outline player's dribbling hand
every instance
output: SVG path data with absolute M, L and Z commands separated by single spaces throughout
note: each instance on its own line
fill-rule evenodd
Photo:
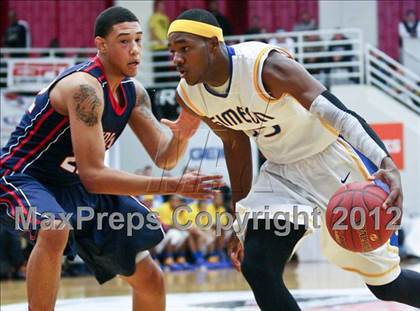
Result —
M 244 251 L 243 246 L 236 234 L 234 231 L 233 233 L 230 239 L 229 239 L 227 247 L 229 256 L 230 256 L 232 263 L 235 269 L 239 272 L 241 271 L 241 263 L 243 259 L 244 255 Z
M 387 184 L 390 188 L 390 192 L 388 196 L 383 205 L 384 208 L 389 208 L 387 207 L 395 206 L 402 209 L 403 197 L 401 181 L 400 173 L 399 173 L 398 169 L 390 157 L 386 157 L 382 162 L 381 167 L 373 176 L 369 178 L 371 180 L 378 179 Z
M 213 199 L 214 195 L 218 190 L 214 189 L 219 187 L 223 184 L 222 180 L 223 176 L 221 175 L 204 175 L 197 172 L 189 172 L 178 178 L 178 183 L 176 191 L 177 194 L 181 195 L 195 199 Z
M 161 119 L 160 122 L 170 128 L 172 132 L 175 137 L 181 140 L 188 139 L 194 135 L 198 128 L 201 122 L 200 118 L 192 114 L 184 109 L 182 109 L 180 114 L 176 121 L 171 121 L 167 119 Z

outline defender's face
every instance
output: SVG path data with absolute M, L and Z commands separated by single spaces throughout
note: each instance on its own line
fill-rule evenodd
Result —
M 204 82 L 204 76 L 208 70 L 209 62 L 209 55 L 208 46 L 205 40 L 201 37 L 181 32 L 174 32 L 169 35 L 168 40 L 168 47 L 175 65 L 180 75 L 189 85 L 193 85 Z
M 123 75 L 126 76 L 133 77 L 137 75 L 138 69 L 140 62 L 141 50 L 142 46 L 141 42 L 142 36 L 142 31 L 139 22 L 122 22 L 124 23 L 115 24 L 112 30 L 105 39 L 106 48 L 105 49 L 108 61 Z

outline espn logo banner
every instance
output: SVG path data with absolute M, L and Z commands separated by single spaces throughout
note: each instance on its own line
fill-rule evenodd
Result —
M 41 59 L 22 58 L 18 59 L 8 60 L 8 66 L 7 87 L 15 91 L 28 92 L 37 92 L 46 87 L 60 72 L 69 67 L 74 65 L 74 59 L 69 58 L 53 59 Z

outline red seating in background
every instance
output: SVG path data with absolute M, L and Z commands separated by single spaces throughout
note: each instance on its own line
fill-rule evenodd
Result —
M 259 16 L 261 22 L 266 28 L 267 32 L 275 32 L 277 28 L 282 28 L 287 31 L 292 31 L 295 23 L 299 20 L 300 14 L 304 11 L 308 12 L 317 22 L 318 20 L 318 1 L 296 0 L 298 1 L 284 1 L 273 0 L 269 1 L 248 1 L 248 23 L 251 23 L 252 17 L 255 15 Z
M 27 21 L 30 28 L 32 39 L 32 47 L 48 47 L 52 39 L 59 38 L 60 47 L 93 47 L 93 22 L 100 11 L 113 4 L 113 0 L 105 0 L 85 1 L 79 0 L 75 1 L 61 0 L 34 1 L 28 0 L 12 1 L 14 0 L 2 0 L 2 8 L 16 11 L 18 18 Z
M 61 47 L 93 47 L 92 34 L 93 30 L 93 22 L 98 13 L 113 4 L 113 0 L 45 0 L 41 1 L 25 0 L 2 0 L 0 4 L 1 17 L 0 30 L 2 35 L 7 25 L 7 11 L 15 10 L 19 19 L 26 20 L 29 24 L 32 36 L 32 47 L 48 47 L 53 38 L 58 38 Z M 282 28 L 287 31 L 291 31 L 301 12 L 306 11 L 318 21 L 318 1 L 306 0 L 268 0 L 264 1 L 252 0 L 235 1 L 225 0 L 219 0 L 219 9 L 230 21 L 235 34 L 244 33 L 252 21 L 254 15 L 259 16 L 262 25 L 266 28 L 267 32 L 274 32 L 278 28 Z M 377 1 L 378 11 L 378 36 L 379 48 L 389 55 L 398 60 L 399 56 L 398 24 L 407 9 L 415 9 L 420 16 L 420 0 L 405 0 L 403 1 Z M 207 0 L 178 0 L 176 1 L 166 1 L 166 12 L 170 19 L 175 18 L 183 9 L 198 8 L 207 8 Z
M 420 15 L 420 1 L 416 0 L 406 0 L 402 1 L 377 1 L 378 9 L 378 35 L 379 49 L 383 51 L 390 56 L 399 61 L 399 44 L 398 25 L 407 10 L 411 9 L 416 10 L 418 15 Z
M 284 0 L 275 0 L 265 1 L 253 0 L 241 1 L 219 0 L 219 8 L 222 14 L 226 16 L 231 22 L 235 34 L 240 34 L 244 32 L 251 23 L 253 15 L 259 16 L 262 24 L 268 32 L 274 32 L 278 28 L 282 28 L 288 31 L 291 31 L 301 12 L 306 11 L 318 21 L 318 1 L 306 0 L 298 0 L 294 1 Z M 174 19 L 183 9 L 198 8 L 202 8 L 206 9 L 207 5 L 205 0 L 180 0 L 176 1 L 166 1 L 165 6 L 167 14 L 170 19 Z

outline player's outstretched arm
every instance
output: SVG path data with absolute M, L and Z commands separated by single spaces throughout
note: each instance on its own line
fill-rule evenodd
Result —
M 343 137 L 372 161 L 377 167 L 381 166 L 382 161 L 388 154 L 385 146 L 381 140 L 364 119 L 349 109 L 336 97 L 331 93 L 325 89 L 325 87 L 308 73 L 300 64 L 293 60 L 285 57 L 276 52 L 272 52 L 267 59 L 264 65 L 263 74 L 263 83 L 269 93 L 276 98 L 280 98 L 283 94 L 288 93 L 294 97 L 308 110 L 323 120 L 326 121 L 340 133 Z
M 60 94 L 60 98 L 65 104 L 70 124 L 72 142 L 79 174 L 82 182 L 89 192 L 98 193 L 124 195 L 157 194 L 169 194 L 176 193 L 195 198 L 207 198 L 213 195 L 212 186 L 220 181 L 221 176 L 206 176 L 194 174 L 187 174 L 181 177 L 159 178 L 140 176 L 108 168 L 104 164 L 105 145 L 103 135 L 101 120 L 104 106 L 102 89 L 96 79 L 84 73 L 76 73 L 60 81 L 54 89 L 54 94 Z M 52 101 L 56 100 L 53 95 Z
M 150 100 L 148 93 L 140 83 L 136 81 L 136 94 L 137 100 L 136 105 L 133 110 L 129 122 L 130 126 L 156 165 L 161 168 L 166 169 L 171 169 L 175 167 L 178 161 L 183 155 L 187 147 L 189 138 L 194 134 L 199 125 L 200 120 L 189 113 L 184 111 L 180 114 L 179 118 L 174 122 L 163 119 L 160 124 L 152 112 Z M 162 124 L 166 125 L 172 132 L 172 136 L 168 136 L 164 131 Z
M 267 59 L 264 65 L 263 72 L 263 82 L 266 89 L 274 98 L 280 98 L 284 93 L 288 93 L 295 97 L 305 108 L 323 120 L 326 121 L 333 127 L 354 147 L 360 151 L 366 156 L 379 168 L 383 169 L 379 175 L 391 188 L 390 196 L 387 205 L 394 204 L 401 207 L 402 201 L 402 194 L 399 173 L 389 156 L 387 149 L 381 140 L 378 136 L 362 117 L 353 111 L 349 110 L 340 100 L 331 93 L 325 89 L 325 87 L 311 76 L 302 66 L 295 61 L 285 57 L 276 52 L 272 52 Z

